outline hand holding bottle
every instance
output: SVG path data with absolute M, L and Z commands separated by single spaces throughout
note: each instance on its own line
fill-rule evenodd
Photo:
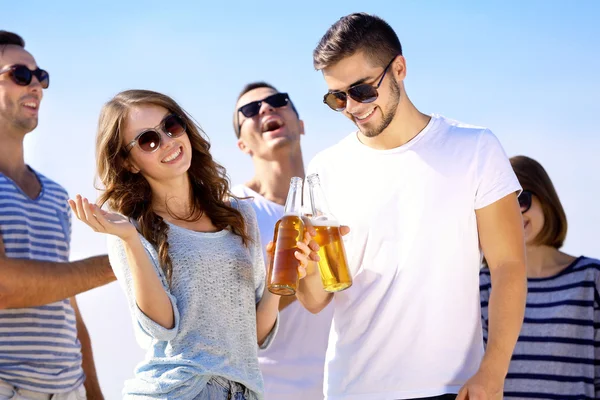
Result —
M 312 227 L 316 233 L 315 240 L 320 247 L 319 252 L 320 259 L 319 264 L 319 268 L 324 289 L 328 292 L 336 292 L 344 290 L 352 286 L 352 277 L 349 268 L 342 236 L 349 234 L 349 228 L 340 226 L 338 219 L 331 213 L 323 191 L 318 174 L 311 174 L 306 179 L 308 186 L 308 191 L 310 202 L 310 218 L 303 223 Z
M 300 280 L 306 276 L 306 269 L 310 261 L 315 262 L 319 262 L 318 250 L 319 252 L 319 246 L 313 238 L 316 232 L 313 227 L 307 227 L 305 230 L 303 241 L 297 243 L 298 250 L 293 254 L 300 263 L 298 267 L 298 276 Z M 273 241 L 270 241 L 266 247 L 267 256 L 270 262 L 274 255 L 275 245 Z

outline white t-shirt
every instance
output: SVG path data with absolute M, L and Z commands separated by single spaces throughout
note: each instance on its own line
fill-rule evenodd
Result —
M 391 150 L 376 150 L 363 145 L 353 133 L 334 146 L 318 154 L 309 165 L 309 173 L 318 173 L 332 212 L 341 223 L 350 227 L 352 231 L 344 239 L 354 286 L 334 295 L 334 314 L 326 360 L 325 391 L 326 399 L 383 400 L 425 397 L 456 392 L 478 369 L 483 353 L 478 280 L 481 257 L 475 211 L 519 190 L 520 186 L 503 149 L 494 135 L 487 129 L 462 124 L 434 114 L 426 128 L 407 144 Z
M 267 350 L 259 350 L 259 365 L 263 375 L 266 400 L 312 400 L 323 399 L 323 381 L 325 357 L 333 312 L 333 308 L 331 304 L 317 315 L 313 314 L 306 310 L 297 300 L 280 312 L 278 333 Z M 231 189 L 233 194 L 239 197 L 253 197 L 253 204 L 257 217 L 263 250 L 273 238 L 275 224 L 283 215 L 284 207 L 267 199 L 245 186 L 237 185 Z

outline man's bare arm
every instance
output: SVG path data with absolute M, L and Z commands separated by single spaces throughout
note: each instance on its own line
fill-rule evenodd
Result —
M 96 371 L 93 355 L 91 342 L 89 334 L 78 307 L 75 297 L 71 297 L 70 301 L 75 313 L 77 330 L 77 335 L 81 345 L 82 361 L 82 367 L 86 377 L 84 384 L 87 393 L 86 397 L 90 400 L 103 400 L 104 398 L 101 391 Z
M 490 270 L 492 287 L 490 294 L 488 309 L 489 318 L 488 335 L 486 350 L 478 371 L 463 387 L 459 392 L 456 400 L 463 400 L 474 397 L 476 393 L 484 392 L 491 398 L 501 398 L 505 378 L 508 372 L 511 357 L 520 332 L 524 317 L 527 291 L 526 260 L 522 218 L 516 195 L 513 193 L 484 208 L 476 210 L 477 222 L 481 246 Z
M 504 375 L 508 372 L 509 363 L 523 323 L 527 291 L 526 260 L 522 218 L 516 195 L 512 194 L 491 205 L 476 211 L 481 246 L 490 270 L 492 287 L 489 302 L 489 327 L 487 349 L 481 366 L 496 369 L 499 374 Z
M 116 279 L 109 263 L 107 256 L 97 256 L 73 262 L 62 263 L 10 258 L 6 257 L 2 240 L 0 240 L 0 309 L 31 307 L 43 305 L 69 298 L 86 291 L 106 284 Z

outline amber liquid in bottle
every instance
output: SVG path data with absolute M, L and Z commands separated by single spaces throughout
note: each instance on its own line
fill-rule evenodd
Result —
M 291 181 L 285 207 L 284 216 L 276 223 L 273 241 L 275 247 L 273 256 L 268 269 L 267 280 L 267 287 L 269 291 L 275 294 L 284 296 L 295 295 L 299 283 L 298 268 L 300 263 L 294 254 L 298 250 L 297 243 L 303 240 L 305 227 L 301 217 L 302 178 L 294 177 Z

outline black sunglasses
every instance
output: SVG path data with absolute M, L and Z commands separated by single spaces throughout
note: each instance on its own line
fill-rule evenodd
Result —
M 161 135 L 158 130 L 162 131 L 171 138 L 178 138 L 186 132 L 186 125 L 184 120 L 179 116 L 175 114 L 170 114 L 165 117 L 158 126 L 153 129 L 146 130 L 137 135 L 125 148 L 126 153 L 129 153 L 136 144 L 140 147 L 141 150 L 147 153 L 152 153 L 159 149 L 161 144 Z
M 276 93 L 261 100 L 251 102 L 240 107 L 238 110 L 240 112 L 247 118 L 251 118 L 257 115 L 259 112 L 263 102 L 266 103 L 275 108 L 280 108 L 288 105 L 290 101 L 289 97 L 287 93 Z
M 395 56 L 388 64 L 385 68 L 377 85 L 373 85 L 364 83 L 358 84 L 351 87 L 346 91 L 335 91 L 329 92 L 323 97 L 323 102 L 329 106 L 332 110 L 340 112 L 346 108 L 348 95 L 354 100 L 361 103 L 370 103 L 374 101 L 378 98 L 378 92 L 377 90 L 380 86 L 389 68 L 397 56 Z
M 43 89 L 47 89 L 49 86 L 49 76 L 48 72 L 39 68 L 35 70 L 30 70 L 27 66 L 23 65 L 13 65 L 1 70 L 0 69 L 0 74 L 9 73 L 12 81 L 16 84 L 22 86 L 28 86 L 31 82 L 34 76 L 38 79 Z
M 523 213 L 527 212 L 530 208 L 532 204 L 532 198 L 533 194 L 532 192 L 524 189 L 518 197 L 518 200 L 521 211 Z

